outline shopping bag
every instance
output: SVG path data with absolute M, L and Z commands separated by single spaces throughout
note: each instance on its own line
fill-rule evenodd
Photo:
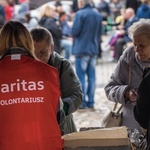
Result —
M 113 110 L 110 110 L 107 112 L 106 113 L 104 116 L 104 117 L 101 123 L 101 127 L 107 128 L 120 126 L 122 121 L 122 112 L 120 112 L 122 108 L 123 105 L 121 105 L 118 109 L 117 111 L 117 103 L 115 103 L 114 108 Z

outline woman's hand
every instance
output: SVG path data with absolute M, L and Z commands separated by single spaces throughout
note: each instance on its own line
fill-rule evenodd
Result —
M 137 92 L 134 90 L 127 90 L 125 94 L 125 98 L 126 98 L 132 102 L 136 102 L 137 98 Z

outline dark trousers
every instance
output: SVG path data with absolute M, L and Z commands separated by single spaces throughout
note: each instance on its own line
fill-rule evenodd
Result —
M 114 45 L 115 49 L 114 54 L 115 59 L 118 61 L 123 52 L 124 48 L 123 50 L 125 44 L 126 44 L 125 40 L 123 38 L 119 38 L 119 40 L 118 38 Z

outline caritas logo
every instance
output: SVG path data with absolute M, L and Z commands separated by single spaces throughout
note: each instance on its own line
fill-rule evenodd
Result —
M 29 81 L 27 82 L 26 80 L 22 80 L 18 79 L 13 83 L 7 84 L 5 83 L 1 84 L 0 87 L 1 93 L 17 92 L 22 91 L 30 91 L 43 90 L 44 88 L 44 82 L 42 81 L 36 81 L 38 82 L 33 81 Z

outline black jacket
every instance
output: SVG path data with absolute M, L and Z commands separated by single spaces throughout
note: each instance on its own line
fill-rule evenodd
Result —
M 138 90 L 138 95 L 137 102 L 134 108 L 134 114 L 135 118 L 140 125 L 142 128 L 143 126 L 143 128 L 148 130 L 147 133 L 148 148 L 147 149 L 149 150 L 150 148 L 150 74 L 147 75 L 147 74 L 150 70 L 149 68 L 149 70 L 146 74 L 141 83 Z
M 53 37 L 54 43 L 54 51 L 55 51 L 60 54 L 61 50 L 60 45 L 60 41 L 62 37 L 62 32 L 61 28 L 57 23 L 57 22 L 54 18 L 42 17 L 40 21 L 39 22 L 40 25 L 45 28 L 49 30 L 51 33 Z

